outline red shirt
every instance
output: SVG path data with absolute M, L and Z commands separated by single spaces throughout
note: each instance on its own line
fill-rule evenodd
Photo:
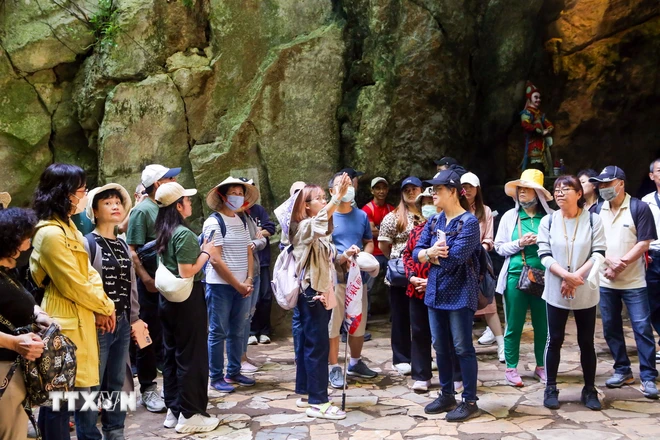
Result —
M 385 205 L 381 206 L 376 205 L 373 200 L 364 206 L 363 205 L 362 209 L 367 215 L 369 222 L 373 222 L 376 227 L 379 227 L 384 217 L 395 209 L 392 205 L 386 203 Z M 375 235 L 373 239 L 374 245 L 374 250 L 373 255 L 383 255 L 378 246 L 378 239 Z

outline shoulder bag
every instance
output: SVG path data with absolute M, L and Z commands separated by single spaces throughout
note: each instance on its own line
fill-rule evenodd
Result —
M 533 268 L 526 263 L 525 250 L 523 247 L 521 254 L 523 262 L 523 266 L 521 274 L 517 284 L 517 289 L 525 293 L 535 296 L 540 297 L 543 295 L 544 285 L 544 276 L 545 272 L 542 270 Z M 519 240 L 522 236 L 522 231 L 520 217 L 518 217 L 518 224 Z

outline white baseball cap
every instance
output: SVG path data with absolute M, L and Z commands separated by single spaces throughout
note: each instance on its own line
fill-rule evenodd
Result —
M 160 185 L 156 191 L 155 198 L 157 204 L 161 207 L 166 207 L 174 203 L 182 197 L 187 196 L 192 196 L 197 193 L 197 189 L 184 189 L 178 182 L 167 182 L 167 183 Z
M 145 188 L 148 188 L 155 184 L 159 180 L 165 178 L 169 178 L 177 176 L 181 172 L 181 168 L 168 168 L 158 164 L 151 164 L 146 167 L 143 171 L 141 177 L 141 182 Z
M 385 178 L 381 177 L 376 177 L 372 179 L 371 184 L 371 188 L 372 188 L 377 184 L 380 182 L 384 182 L 385 184 L 389 186 L 389 184 Z
M 480 185 L 480 181 L 478 177 L 478 176 L 471 172 L 469 172 L 462 175 L 460 180 L 462 184 L 466 183 L 471 185 L 474 187 L 479 187 Z

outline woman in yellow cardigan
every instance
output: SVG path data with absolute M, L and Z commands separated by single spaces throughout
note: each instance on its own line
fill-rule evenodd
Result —
M 52 164 L 43 173 L 34 195 L 33 207 L 39 219 L 33 241 L 34 249 L 30 258 L 30 269 L 36 282 L 46 288 L 41 307 L 60 324 L 62 330 L 77 346 L 76 354 L 77 362 L 76 388 L 88 388 L 99 384 L 99 350 L 96 327 L 100 325 L 110 325 L 113 329 L 116 321 L 113 301 L 105 294 L 100 276 L 90 263 L 84 247 L 84 238 L 69 217 L 81 211 L 86 207 L 87 192 L 85 172 L 77 166 L 65 164 Z M 70 438 L 68 421 L 70 415 L 65 411 L 54 412 L 50 407 L 41 407 L 39 414 L 39 427 L 45 440 Z

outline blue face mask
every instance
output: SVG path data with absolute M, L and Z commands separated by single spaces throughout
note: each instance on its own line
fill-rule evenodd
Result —
M 434 215 L 437 213 L 437 208 L 433 205 L 423 205 L 421 209 L 422 214 L 424 218 L 429 219 Z
M 243 206 L 244 202 L 244 196 L 229 195 L 225 198 L 227 199 L 225 203 L 226 203 L 227 207 L 233 211 L 237 211 L 238 210 Z

